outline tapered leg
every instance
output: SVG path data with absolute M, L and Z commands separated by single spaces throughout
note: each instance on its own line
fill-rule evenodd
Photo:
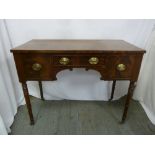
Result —
M 113 80 L 112 88 L 111 95 L 111 96 L 109 100 L 110 102 L 113 98 L 115 89 L 116 81 L 117 80 Z
M 128 87 L 128 92 L 125 105 L 123 114 L 121 123 L 124 123 L 125 120 L 127 115 L 129 105 L 130 101 L 130 100 L 132 97 L 135 86 L 135 81 L 130 81 L 129 88 Z
M 29 95 L 27 85 L 26 83 L 22 83 L 22 86 L 23 90 L 26 103 L 29 115 L 30 119 L 30 124 L 33 125 L 34 124 L 34 120 L 31 106 Z
M 40 90 L 41 99 L 44 100 L 43 94 L 42 83 L 41 81 L 38 81 Z

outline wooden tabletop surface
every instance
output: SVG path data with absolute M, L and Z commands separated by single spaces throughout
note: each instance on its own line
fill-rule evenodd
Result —
M 29 52 L 27 51 L 36 52 L 34 51 L 46 52 L 51 51 L 49 52 L 67 51 L 98 51 L 102 52 L 102 51 L 106 52 L 111 51 L 116 51 L 114 52 L 121 51 L 140 52 L 144 52 L 146 51 L 142 49 L 137 47 L 136 46 L 122 40 L 56 40 L 38 39 L 34 39 L 32 40 L 27 42 L 19 46 L 12 49 L 11 48 L 11 52 Z

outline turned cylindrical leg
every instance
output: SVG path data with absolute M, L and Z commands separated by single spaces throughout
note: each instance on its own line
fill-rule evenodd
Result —
M 38 81 L 39 85 L 40 93 L 41 99 L 44 100 L 43 93 L 42 82 L 40 81 Z
M 130 101 L 132 97 L 135 85 L 135 81 L 130 81 L 129 88 L 128 87 L 128 92 L 125 105 L 123 114 L 121 123 L 125 123 L 124 122 L 126 118 L 129 106 Z
M 110 100 L 109 98 L 109 102 L 110 101 L 113 99 L 115 88 L 116 84 L 116 80 L 113 80 L 112 88 Z
M 34 120 L 33 116 L 32 109 L 29 96 L 27 85 L 26 83 L 22 83 L 22 86 L 25 99 L 28 111 L 30 119 L 30 124 L 33 125 L 34 124 Z

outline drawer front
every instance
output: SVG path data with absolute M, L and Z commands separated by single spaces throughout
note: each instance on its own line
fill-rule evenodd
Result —
M 32 55 L 25 54 L 27 55 L 23 56 L 23 64 L 25 77 L 29 79 L 46 79 L 50 78 L 50 73 L 51 63 L 51 59 L 48 55 L 42 54 L 33 54 L 35 55 L 31 54 Z
M 96 55 L 92 56 L 80 56 L 79 59 L 79 63 L 80 65 L 93 66 L 98 66 L 105 65 L 106 56 L 105 58 L 105 56 L 101 56 Z
M 109 56 L 106 61 L 106 65 L 108 77 L 114 79 L 131 79 L 133 75 L 135 70 L 136 70 L 138 66 L 135 66 L 136 58 L 138 58 L 134 55 L 128 55 L 124 56 L 120 55 L 121 56 L 117 55 L 119 56 Z
M 98 66 L 105 65 L 105 60 L 106 58 L 102 56 L 94 55 L 95 56 L 91 56 L 83 55 L 85 56 L 79 55 L 60 55 L 58 56 L 53 56 L 52 60 L 52 64 L 56 66 L 74 66 L 72 67 L 77 66 Z
M 115 80 L 113 79 L 120 80 L 137 80 L 142 58 L 142 54 L 137 55 L 131 54 L 122 55 L 121 53 L 116 55 L 115 53 L 113 54 L 109 54 L 99 55 L 95 54 L 89 55 L 83 54 L 77 55 L 67 55 L 62 54 L 58 55 L 48 54 L 21 54 L 14 55 L 16 62 L 17 69 L 20 81 L 29 80 L 49 80 L 56 79 L 56 74 L 60 71 L 65 69 L 80 68 L 93 69 L 99 71 L 101 75 L 101 79 L 106 80 Z
M 72 66 L 77 65 L 77 56 L 65 55 L 60 55 L 58 56 L 53 56 L 52 59 L 52 64 L 55 66 Z

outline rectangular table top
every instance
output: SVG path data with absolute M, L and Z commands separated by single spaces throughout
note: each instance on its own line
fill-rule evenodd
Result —
M 146 51 L 133 45 L 125 41 L 121 40 L 73 40 L 58 40 L 40 39 L 33 39 L 19 46 L 12 49 L 11 48 L 11 52 L 18 53 L 24 53 L 31 52 L 29 53 L 41 52 L 39 53 L 47 52 L 51 52 L 49 53 L 55 52 L 57 53 L 65 51 L 70 52 L 80 52 L 84 51 L 84 52 L 88 51 L 107 52 L 111 52 L 109 51 L 116 52 L 137 52 L 135 53 L 140 52 L 144 53 Z

